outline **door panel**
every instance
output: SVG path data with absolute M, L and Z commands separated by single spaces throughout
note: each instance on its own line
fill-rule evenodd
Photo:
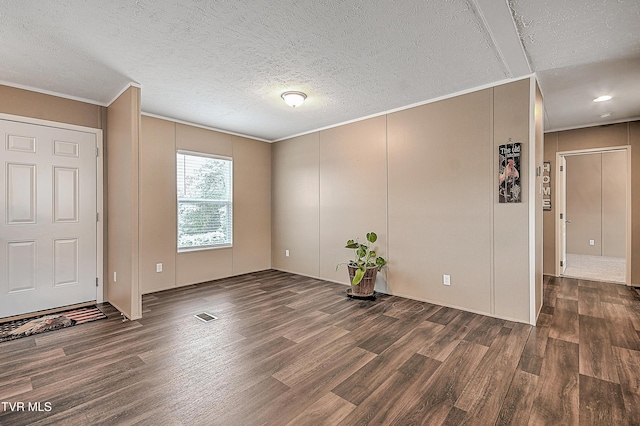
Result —
M 9 242 L 7 245 L 7 260 L 8 292 L 9 294 L 22 292 L 36 289 L 36 241 L 19 241 L 17 242 Z
M 54 286 L 70 284 L 77 284 L 79 280 L 78 277 L 78 239 L 58 239 L 54 241 Z
M 0 190 L 0 318 L 4 317 L 96 300 L 97 231 L 96 214 L 96 138 L 94 134 L 37 125 L 0 120 L 0 134 L 2 141 L 0 148 L 0 175 L 4 181 Z
M 54 208 L 54 217 L 53 221 L 57 223 L 64 222 L 78 222 L 78 168 L 70 168 L 54 167 L 54 194 L 53 198 Z
M 7 204 L 7 225 L 20 224 L 35 223 L 36 213 L 36 201 L 35 197 L 36 191 L 35 185 L 36 175 L 36 166 L 32 164 L 23 164 L 7 163 L 7 177 L 6 182 Z

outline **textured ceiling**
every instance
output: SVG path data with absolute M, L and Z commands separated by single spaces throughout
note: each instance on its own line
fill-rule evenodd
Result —
M 510 3 L 517 27 L 532 68 L 537 73 L 544 96 L 545 108 L 547 112 L 547 129 L 567 128 L 640 117 L 640 0 L 535 0 L 512 0 Z M 604 94 L 613 95 L 613 101 L 593 104 L 592 99 Z M 610 117 L 604 119 L 599 116 L 604 113 L 611 113 Z
M 548 128 L 577 127 L 602 121 L 590 100 L 604 90 L 615 91 L 609 109 L 617 108 L 613 120 L 640 116 L 640 90 L 638 81 L 640 1 L 513 1 L 479 0 L 463 1 L 383 0 L 350 1 L 324 0 L 288 1 L 277 0 L 215 1 L 182 0 L 164 1 L 45 0 L 19 1 L 0 0 L 0 82 L 107 104 L 132 81 L 142 86 L 142 111 L 271 141 L 508 79 L 538 72 L 547 108 Z M 297 109 L 287 106 L 279 97 L 284 90 L 299 90 L 308 94 L 308 101 Z

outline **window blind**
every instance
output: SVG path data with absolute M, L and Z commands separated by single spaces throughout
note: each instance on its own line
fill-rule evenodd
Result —
M 178 223 L 178 251 L 182 251 L 215 247 L 231 246 L 233 239 L 233 228 L 232 159 L 185 151 L 177 151 L 177 175 Z

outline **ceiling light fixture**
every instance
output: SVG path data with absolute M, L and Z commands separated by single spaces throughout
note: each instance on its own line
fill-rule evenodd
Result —
M 607 101 L 613 98 L 611 97 L 613 96 L 606 95 L 602 95 L 604 96 L 600 96 L 594 99 L 593 98 L 593 102 L 602 102 Z
M 297 91 L 289 91 L 282 93 L 281 98 L 290 106 L 295 107 L 299 106 L 304 102 L 307 97 L 305 93 Z

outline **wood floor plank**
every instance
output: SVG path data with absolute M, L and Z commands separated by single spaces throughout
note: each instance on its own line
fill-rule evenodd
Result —
M 545 425 L 550 424 L 577 425 L 579 418 L 579 390 L 578 386 L 579 368 L 579 349 L 578 344 L 550 338 L 547 344 L 546 354 L 543 363 L 542 370 L 538 384 L 529 422 L 530 425 Z
M 433 334 L 437 334 L 445 327 L 441 325 L 429 322 L 425 322 L 411 331 L 394 345 L 381 353 L 373 360 L 337 386 L 332 391 L 338 395 L 356 405 L 360 404 L 370 395 L 371 391 L 379 386 L 402 365 L 414 355 Z
M 579 295 L 578 304 L 578 314 L 583 315 L 600 318 L 604 318 L 604 314 L 602 304 L 602 300 L 604 295 L 603 292 L 596 287 L 587 287 L 579 286 L 578 291 Z
M 545 356 L 546 348 L 550 332 L 550 326 L 542 326 L 538 324 L 538 326 L 532 328 L 529 334 L 529 336 L 523 352 L 525 354 L 542 358 Z
M 321 371 L 283 393 L 273 400 L 268 406 L 264 406 L 262 412 L 256 412 L 254 417 L 248 419 L 249 424 L 261 422 L 272 425 L 279 425 L 286 424 L 305 411 L 318 399 L 327 393 L 338 384 L 372 360 L 377 356 L 360 348 L 355 347 L 338 359 L 334 359 L 331 366 Z
M 28 378 L 21 378 L 10 381 L 0 381 L 0 401 L 7 401 L 16 395 L 27 393 L 33 390 L 30 379 Z
M 473 320 L 479 324 L 469 324 L 469 331 L 463 339 L 473 343 L 481 344 L 488 347 L 492 345 L 495 337 L 500 333 L 504 326 L 505 321 L 499 319 L 488 317 L 478 317 Z
M 445 327 L 439 333 L 428 340 L 418 352 L 423 355 L 433 358 L 440 361 L 444 361 L 459 344 L 470 331 L 468 326 L 474 317 L 474 315 L 467 312 L 457 311 L 457 315 L 446 319 Z M 431 317 L 427 321 L 433 322 Z M 441 321 L 436 323 L 442 324 Z M 436 315 L 440 312 L 439 310 Z
M 640 374 L 637 373 L 640 371 L 640 351 L 631 350 L 618 347 L 613 348 L 620 380 L 621 389 L 629 419 L 631 423 L 640 424 Z
M 396 372 L 389 376 L 377 387 L 369 391 L 369 395 L 347 416 L 341 424 L 347 425 L 360 424 L 388 424 L 398 409 L 403 406 L 403 399 L 406 391 L 424 382 L 437 370 L 442 363 L 415 353 L 411 358 L 404 363 Z
M 580 374 L 604 380 L 615 383 L 619 383 L 619 380 L 612 348 L 610 337 L 611 331 L 608 327 L 604 319 L 584 315 L 580 315 L 580 345 L 579 343 L 580 366 L 579 370 Z
M 465 424 L 465 419 L 469 418 L 468 413 L 454 406 L 449 412 L 442 424 L 444 426 L 457 426 Z
M 419 389 L 419 390 L 408 397 L 406 404 L 393 420 L 391 424 L 395 425 L 418 424 L 441 424 L 446 418 L 482 359 L 488 348 L 484 346 L 464 341 L 461 341 L 443 363 Z
M 524 371 L 516 371 L 515 375 L 512 381 L 497 418 L 496 426 L 516 425 L 527 424 L 530 416 L 534 401 L 539 377 Z
M 628 425 L 630 420 L 627 416 L 620 385 L 588 376 L 580 375 L 579 383 L 580 393 L 580 424 L 591 425 Z M 634 419 L 636 425 L 638 419 Z
M 610 303 L 603 303 L 603 308 L 608 327 L 616 332 L 609 333 L 609 337 L 612 345 L 633 350 L 640 350 L 640 339 L 637 333 L 634 333 L 635 328 L 631 319 L 632 313 L 628 311 L 630 308 L 625 305 Z
M 469 424 L 476 422 L 480 424 L 490 424 L 495 422 L 514 375 L 525 344 L 528 338 L 531 327 L 519 324 L 512 329 L 504 327 L 492 343 L 477 370 L 454 405 L 468 413 L 464 423 Z
M 287 426 L 313 426 L 326 424 L 327 425 L 337 425 L 356 408 L 356 406 L 334 394 L 330 392 L 319 399 L 311 406 L 288 423 Z
M 558 297 L 554 311 L 553 319 L 550 330 L 549 337 L 555 339 L 562 340 L 573 343 L 578 343 L 579 341 L 578 301 L 576 300 L 562 298 Z
M 558 281 L 557 299 L 566 299 L 576 301 L 578 301 L 578 280 L 573 278 L 565 278 Z

